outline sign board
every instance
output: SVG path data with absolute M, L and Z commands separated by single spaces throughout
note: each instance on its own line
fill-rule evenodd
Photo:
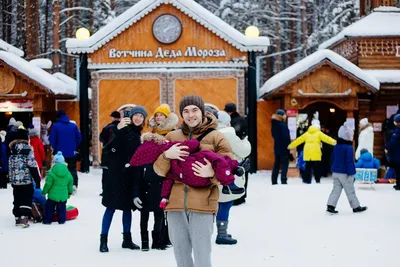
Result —
M 347 118 L 346 121 L 348 126 L 353 130 L 355 130 L 355 119 L 353 118 Z
M 2 102 L 0 102 L 0 112 L 33 112 L 33 102 L 32 100 L 16 99 L 12 99 L 14 100 L 9 100 Z
M 288 126 L 290 134 L 290 136 L 291 140 L 296 139 L 297 135 L 297 128 L 296 117 L 289 117 L 288 120 Z
M 374 132 L 382 132 L 382 123 L 373 123 L 373 128 Z
M 108 53 L 108 58 L 153 58 L 157 59 L 158 58 L 165 58 L 174 59 L 184 57 L 202 57 L 203 59 L 211 57 L 214 58 L 226 57 L 226 51 L 223 49 L 204 49 L 191 46 L 184 49 L 176 49 L 178 50 L 170 49 L 165 49 L 159 46 L 157 50 L 118 50 L 115 48 L 110 49 Z
M 287 117 L 293 117 L 297 116 L 299 111 L 297 110 L 299 109 L 288 109 L 286 113 Z
M 394 113 L 395 115 L 398 109 L 398 106 L 386 106 L 386 118 L 390 118 Z
M 400 57 L 400 46 L 397 46 L 396 49 L 396 56 L 399 57 Z

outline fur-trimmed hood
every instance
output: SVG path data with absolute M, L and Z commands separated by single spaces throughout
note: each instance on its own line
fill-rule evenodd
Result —
M 155 133 L 149 132 L 141 135 L 141 143 L 153 141 L 160 145 L 164 143 L 166 140 L 166 138 L 162 135 Z
M 283 122 L 285 121 L 285 117 L 277 114 L 273 114 L 271 118 L 273 120 L 274 120 L 278 121 Z
M 153 132 L 158 134 L 165 135 L 169 132 L 175 129 L 179 121 L 179 120 L 178 116 L 174 113 L 172 113 L 159 125 L 157 125 L 155 120 L 154 116 L 149 119 L 149 121 L 148 126 L 153 129 Z

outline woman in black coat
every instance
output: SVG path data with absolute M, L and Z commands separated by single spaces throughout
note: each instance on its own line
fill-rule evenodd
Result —
M 102 229 L 100 243 L 100 252 L 108 252 L 108 248 L 107 243 L 109 230 L 115 210 L 123 210 L 123 239 L 122 248 L 139 249 L 141 248 L 132 242 L 131 232 L 132 210 L 134 187 L 134 181 L 135 177 L 140 177 L 143 173 L 139 167 L 130 167 L 129 163 L 135 151 L 140 145 L 140 138 L 144 123 L 147 113 L 143 107 L 139 106 L 135 106 L 121 121 L 118 125 L 115 138 L 108 144 L 106 165 L 105 168 L 108 168 L 107 173 L 104 178 L 104 187 L 102 203 L 106 208 L 102 222 Z
M 150 212 L 154 212 L 154 225 L 152 233 L 152 240 L 153 242 L 151 248 L 163 250 L 167 247 L 168 239 L 167 230 L 164 220 L 165 220 L 163 211 L 160 207 L 162 182 L 164 178 L 157 175 L 153 168 L 153 164 L 144 165 L 144 175 L 135 177 L 135 182 L 134 201 L 136 207 L 140 209 L 141 214 L 140 225 L 141 229 L 142 251 L 149 251 L 148 222 L 149 220 Z M 150 118 L 148 126 L 152 129 L 152 133 L 164 135 L 173 130 L 174 130 L 179 120 L 176 114 L 172 113 L 169 106 L 164 104 L 158 107 L 157 107 L 152 118 Z

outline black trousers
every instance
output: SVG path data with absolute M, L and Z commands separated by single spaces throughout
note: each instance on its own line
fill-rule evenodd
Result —
M 157 233 L 161 234 L 163 225 L 164 223 L 164 212 L 162 211 L 156 211 L 158 212 L 153 212 L 154 214 L 154 224 L 153 231 Z M 148 230 L 148 224 L 150 213 L 149 211 L 141 211 L 140 224 L 141 232 L 147 232 Z
M 6 172 L 2 172 L 4 173 L 0 173 L 0 188 L 7 188 L 7 185 L 9 181 L 8 180 L 8 176 Z
M 321 177 L 321 161 L 306 161 L 306 170 L 305 170 L 303 182 L 306 183 L 311 184 L 312 180 L 312 174 L 314 174 L 315 179 L 317 183 L 320 183 Z
M 400 187 L 400 163 L 391 163 L 391 165 L 394 169 L 396 174 L 396 187 Z
M 65 158 L 65 160 L 68 165 L 68 169 L 73 177 L 73 186 L 74 184 L 77 188 L 78 186 L 78 177 L 76 167 L 77 161 L 76 157 L 73 157 L 69 158 Z
M 274 161 L 273 171 L 272 172 L 271 179 L 272 185 L 277 184 L 278 174 L 279 176 L 279 172 L 281 169 L 281 182 L 282 184 L 286 184 L 287 182 L 287 175 L 289 163 L 289 154 L 287 153 L 285 154 L 281 154 L 279 155 L 275 154 Z
M 13 185 L 13 192 L 14 200 L 13 204 L 14 206 L 12 211 L 15 217 L 28 216 L 32 216 L 32 203 L 34 188 L 33 189 L 33 184 L 30 184 L 26 185 Z

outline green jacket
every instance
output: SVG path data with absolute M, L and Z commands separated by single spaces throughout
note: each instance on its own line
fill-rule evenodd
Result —
M 45 185 L 43 189 L 43 195 L 48 194 L 48 198 L 56 202 L 64 202 L 68 200 L 69 195 L 71 195 L 73 191 L 73 178 L 66 165 L 62 164 L 55 164 L 52 168 L 47 175 Z

